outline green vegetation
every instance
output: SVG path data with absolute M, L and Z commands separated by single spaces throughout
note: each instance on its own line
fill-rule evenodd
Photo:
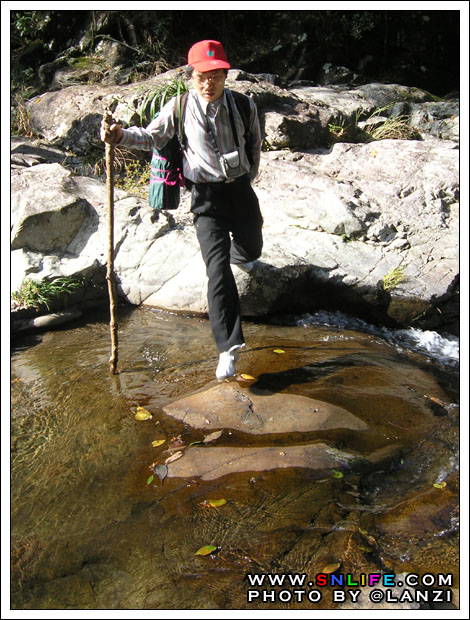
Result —
M 377 108 L 369 117 L 363 130 L 370 141 L 375 141 L 387 139 L 393 139 L 410 140 L 418 138 L 418 132 L 409 125 L 409 116 L 405 115 L 393 116 L 388 117 L 379 123 L 373 124 L 374 118 L 391 109 L 396 103 L 391 103 L 381 108 Z M 372 124 L 368 125 L 372 120 Z
M 173 80 L 166 84 L 160 85 L 146 95 L 141 104 L 138 111 L 141 125 L 149 124 L 158 114 L 160 110 L 169 100 L 175 96 L 179 96 L 188 91 L 188 86 L 185 80 L 182 76 L 173 77 Z
M 382 283 L 383 283 L 383 291 L 389 291 L 397 287 L 400 283 L 404 281 L 405 277 L 405 271 L 403 267 L 396 267 L 383 277 Z
M 35 132 L 32 126 L 30 115 L 26 105 L 27 100 L 33 95 L 31 87 L 18 90 L 13 96 L 13 100 L 12 113 L 10 119 L 10 127 L 12 135 L 22 135 L 28 137 L 34 137 Z
M 332 123 L 328 124 L 329 132 L 333 135 L 335 139 L 341 139 L 344 135 L 347 129 L 345 126 L 345 122 L 343 118 L 339 123 L 340 124 L 334 124 Z
M 411 83 L 442 96 L 458 86 L 460 49 L 458 33 L 460 16 L 458 11 L 408 10 L 404 11 L 322 10 L 175 11 L 169 10 L 115 10 L 10 10 L 10 34 L 13 68 L 16 64 L 34 69 L 63 57 L 98 54 L 103 42 L 119 42 L 126 66 L 135 68 L 134 79 L 137 74 L 152 76 L 183 65 L 190 45 L 201 38 L 210 23 L 211 37 L 223 42 L 233 66 L 254 73 L 279 73 L 283 79 L 292 80 L 299 68 L 297 64 L 300 58 L 309 71 L 302 79 L 313 79 L 325 61 L 366 71 L 376 80 L 397 83 Z
M 49 12 L 45 11 L 13 11 L 10 18 L 11 30 L 10 29 L 12 45 L 17 45 L 26 44 L 30 43 L 38 38 L 50 20 Z
M 104 59 L 98 57 L 84 56 L 75 58 L 71 58 L 68 63 L 70 67 L 79 70 L 83 71 L 95 69 L 103 67 L 105 63 Z
M 120 175 L 116 179 L 116 187 L 117 187 L 129 193 L 135 194 L 143 198 L 147 198 L 149 189 L 150 177 L 150 172 L 151 166 L 150 162 L 142 163 L 144 162 L 133 160 L 135 161 L 128 161 L 124 167 Z
M 11 134 L 30 136 L 34 135 L 31 125 L 29 114 L 26 108 L 26 102 L 34 96 L 40 93 L 40 83 L 35 65 L 35 60 L 43 57 L 47 49 L 42 37 L 43 31 L 50 22 L 50 16 L 45 11 L 11 11 L 10 16 L 11 60 L 11 87 L 12 109 L 10 121 Z
M 84 286 L 84 280 L 71 277 L 58 277 L 51 280 L 44 280 L 37 282 L 30 279 L 25 279 L 19 289 L 11 294 L 11 298 L 17 308 L 38 308 L 44 304 L 49 311 L 52 303 L 64 295 L 70 295 L 79 289 Z
M 357 142 L 369 142 L 387 139 L 412 140 L 418 138 L 419 134 L 414 128 L 409 125 L 409 116 L 405 115 L 391 116 L 384 118 L 379 118 L 385 112 L 394 107 L 395 103 L 390 103 L 385 106 L 378 108 L 363 121 L 362 128 L 358 125 L 363 113 L 361 109 L 356 112 L 354 121 L 346 126 L 344 118 L 328 125 L 329 131 L 336 140 L 342 139 Z
M 364 132 L 370 139 L 370 141 L 375 141 L 387 139 L 409 140 L 417 138 L 417 131 L 408 125 L 408 117 L 404 116 L 399 116 L 397 117 L 390 117 L 378 125 L 364 128 Z
M 131 181 L 125 181 L 126 177 L 135 177 L 141 174 L 145 175 L 145 169 L 148 161 L 142 162 L 136 153 L 127 149 L 115 145 L 114 150 L 114 160 L 113 165 L 115 176 L 115 186 L 124 189 L 126 184 Z M 93 145 L 89 147 L 86 157 L 82 158 L 87 171 L 86 174 L 94 177 L 103 178 L 106 174 L 106 169 L 105 150 L 99 145 Z M 62 164 L 67 167 L 67 161 Z M 71 167 L 72 171 L 75 168 Z

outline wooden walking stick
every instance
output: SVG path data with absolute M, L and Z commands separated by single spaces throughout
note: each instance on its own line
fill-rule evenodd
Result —
M 106 277 L 108 285 L 108 289 L 110 304 L 110 323 L 111 345 L 111 355 L 109 360 L 110 370 L 113 374 L 117 374 L 118 350 L 118 327 L 116 313 L 116 295 L 114 275 L 114 165 L 114 145 L 106 143 L 105 149 L 106 157 L 107 190 L 108 206 L 108 246 L 107 273 Z M 110 127 L 115 122 L 110 111 L 106 110 L 104 115 L 103 122 L 106 129 Z

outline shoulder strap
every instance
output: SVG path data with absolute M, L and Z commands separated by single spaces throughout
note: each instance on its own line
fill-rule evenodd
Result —
M 174 118 L 174 123 L 177 127 L 177 133 L 179 140 L 182 146 L 184 143 L 184 121 L 185 117 L 188 94 L 186 91 L 183 95 L 179 95 L 175 97 Z
M 228 90 L 233 99 L 242 118 L 244 129 L 245 151 L 251 165 L 254 159 L 250 147 L 252 134 L 250 130 L 251 112 L 250 98 L 248 96 L 236 91 Z M 232 118 L 230 122 L 233 122 Z
M 248 132 L 250 124 L 251 113 L 249 97 L 243 94 L 236 91 L 230 90 L 230 92 L 234 100 L 238 110 L 242 118 L 243 122 L 245 126 L 245 134 Z
M 229 95 L 227 98 L 228 104 L 229 118 L 232 130 L 232 132 L 237 149 L 239 148 L 239 143 L 238 136 L 235 124 L 232 107 L 230 99 L 231 99 Z M 246 126 L 244 122 L 245 128 Z

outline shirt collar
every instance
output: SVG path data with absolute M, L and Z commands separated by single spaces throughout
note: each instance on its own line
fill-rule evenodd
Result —
M 207 109 L 210 102 L 209 102 L 200 95 L 198 94 L 196 90 L 193 90 L 194 96 L 198 99 L 202 109 L 205 115 L 206 114 L 207 116 Z M 227 109 L 227 102 L 226 91 L 224 88 L 224 92 L 221 98 L 211 103 L 215 103 L 217 106 L 224 105 Z

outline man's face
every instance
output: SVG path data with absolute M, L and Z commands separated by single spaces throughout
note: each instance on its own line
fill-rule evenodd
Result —
M 223 95 L 225 84 L 226 75 L 224 69 L 220 69 L 207 72 L 199 72 L 194 69 L 192 76 L 192 83 L 198 94 L 200 94 L 203 98 L 209 102 L 215 101 Z

